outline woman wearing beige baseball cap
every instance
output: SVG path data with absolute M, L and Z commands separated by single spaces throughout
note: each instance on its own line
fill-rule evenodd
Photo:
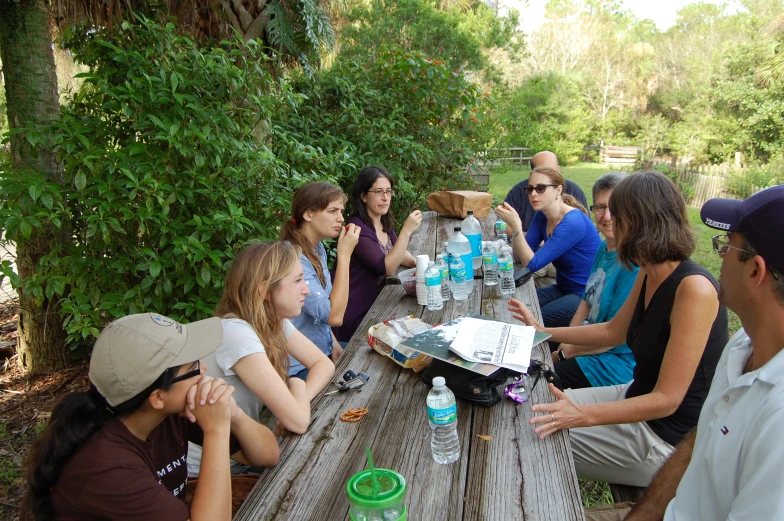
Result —
M 108 325 L 98 338 L 91 357 L 89 377 L 92 385 L 88 392 L 67 394 L 56 406 L 46 429 L 35 443 L 27 463 L 28 492 L 23 503 L 24 512 L 37 521 L 166 519 L 170 521 L 229 520 L 231 516 L 231 484 L 228 456 L 247 464 L 266 466 L 277 464 L 279 449 L 271 431 L 250 418 L 237 406 L 232 396 L 234 389 L 221 380 L 202 375 L 206 368 L 199 360 L 215 350 L 223 337 L 220 319 L 213 318 L 185 325 L 160 315 L 149 313 L 125 317 Z M 207 470 L 199 481 L 190 509 L 183 500 L 187 479 L 186 464 L 188 439 L 203 445 L 203 467 Z

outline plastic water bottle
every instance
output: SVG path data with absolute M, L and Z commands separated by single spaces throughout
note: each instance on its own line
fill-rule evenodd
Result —
M 498 219 L 495 224 L 495 233 L 496 237 L 505 237 L 506 235 L 507 224 L 502 220 Z
M 443 303 L 441 289 L 441 271 L 435 264 L 433 261 L 429 261 L 429 265 L 425 272 L 425 281 L 427 293 L 427 309 L 432 311 L 441 310 L 443 307 Z
M 434 377 L 432 381 L 433 386 L 426 399 L 429 423 L 431 427 L 431 450 L 434 460 L 440 464 L 451 464 L 458 460 L 460 453 L 460 447 L 457 429 L 457 412 L 454 394 L 447 388 L 443 377 Z
M 513 294 L 515 290 L 514 273 L 514 263 L 513 258 L 508 248 L 505 245 L 501 250 L 498 257 L 498 266 L 500 277 L 500 287 L 502 295 L 509 295 Z
M 509 255 L 513 257 L 513 251 L 512 247 L 510 243 L 511 238 L 505 235 L 502 238 L 503 242 L 502 246 L 499 249 L 499 256 L 501 252 L 502 251 L 506 251 L 510 254 Z
M 486 242 L 483 247 L 482 253 L 484 273 L 484 286 L 493 286 L 498 284 L 498 260 L 494 245 L 490 242 Z
M 471 245 L 468 240 L 461 232 L 461 227 L 454 227 L 454 233 L 448 242 L 448 253 L 453 257 L 460 257 L 464 263 L 465 269 L 465 277 L 467 290 L 469 294 L 473 289 L 473 261 Z
M 441 254 L 445 260 L 445 262 L 448 262 L 449 255 L 448 250 L 448 241 L 443 243 L 443 248 L 442 246 Z
M 449 301 L 451 297 L 450 282 L 449 267 L 443 254 L 438 254 L 436 257 L 436 265 L 439 269 L 441 273 L 441 285 L 442 301 L 445 302 Z
M 465 264 L 460 256 L 451 256 L 449 267 L 451 282 L 451 290 L 455 300 L 457 301 L 466 300 L 469 293 L 466 283 L 466 269 Z
M 482 264 L 482 231 L 480 223 L 473 215 L 473 211 L 469 210 L 466 217 L 463 221 L 461 226 L 463 235 L 467 238 L 471 246 L 472 254 L 472 266 L 474 270 L 481 268 Z

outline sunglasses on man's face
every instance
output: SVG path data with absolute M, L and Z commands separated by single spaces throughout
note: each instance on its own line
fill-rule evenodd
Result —
M 554 184 L 538 184 L 535 186 L 527 185 L 524 189 L 528 195 L 532 194 L 534 190 L 539 194 L 544 193 L 548 187 L 555 187 L 560 185 Z

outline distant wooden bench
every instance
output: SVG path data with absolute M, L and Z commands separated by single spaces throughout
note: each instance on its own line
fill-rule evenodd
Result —
M 488 189 L 490 173 L 490 169 L 486 165 L 480 164 L 471 164 L 466 167 L 466 172 L 472 177 L 478 191 L 487 191 Z
M 533 156 L 528 154 L 529 147 L 509 147 L 505 148 L 494 149 L 488 153 L 478 155 L 478 160 L 481 164 L 485 164 L 489 166 L 506 165 L 511 165 L 530 166 L 530 161 Z
M 642 147 L 615 146 L 609 145 L 601 149 L 600 161 L 608 166 L 615 165 L 634 165 L 642 153 Z

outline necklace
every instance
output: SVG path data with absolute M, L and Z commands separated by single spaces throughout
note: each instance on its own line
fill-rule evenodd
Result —
M 552 227 L 548 222 L 547 230 L 546 228 L 547 237 L 550 238 L 555 228 L 561 222 L 565 215 L 566 211 L 562 206 L 561 211 L 561 213 L 557 220 L 552 224 Z

